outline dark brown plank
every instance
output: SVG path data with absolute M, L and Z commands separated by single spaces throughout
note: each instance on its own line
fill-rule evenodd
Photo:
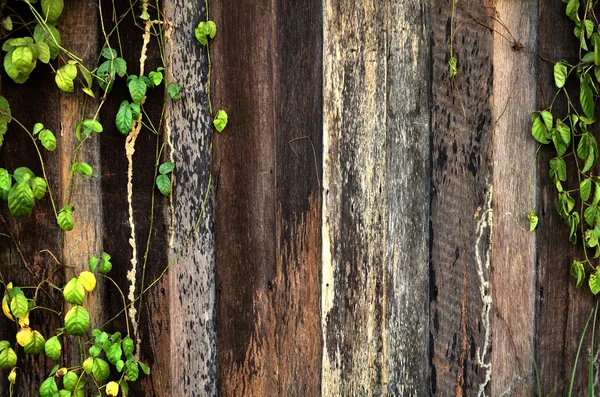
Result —
M 199 216 L 202 216 L 197 237 L 193 238 L 172 266 L 169 276 L 170 295 L 169 300 L 171 347 L 173 356 L 182 355 L 171 364 L 172 394 L 184 396 L 192 395 L 217 396 L 217 376 L 215 320 L 214 241 L 212 188 L 203 212 L 203 201 L 207 196 L 210 174 L 210 148 L 212 129 L 207 96 L 207 77 L 208 65 L 206 51 L 191 33 L 201 20 L 205 20 L 206 10 L 185 0 L 171 0 L 165 4 L 166 17 L 172 25 L 166 37 L 169 81 L 179 82 L 182 92 L 180 101 L 171 104 L 166 122 L 165 137 L 169 143 L 166 156 L 176 163 L 175 189 L 171 211 L 173 231 L 169 233 L 170 259 L 175 257 L 187 240 L 195 226 Z
M 433 146 L 432 160 L 430 309 L 431 327 L 431 392 L 436 395 L 490 394 L 490 378 L 492 321 L 490 278 L 492 187 L 488 152 L 491 140 L 492 120 L 490 99 L 493 85 L 493 36 L 490 30 L 472 22 L 472 16 L 486 16 L 490 10 L 483 1 L 462 1 L 457 4 L 456 24 L 463 24 L 455 37 L 454 50 L 458 63 L 458 74 L 452 82 L 449 78 L 448 67 L 452 1 L 431 0 L 431 9 L 433 80 L 432 124 Z
M 222 395 L 314 395 L 320 390 L 320 359 L 321 355 L 319 262 L 320 258 L 320 173 L 321 97 L 320 8 L 315 1 L 304 1 L 281 5 L 254 1 L 232 2 L 215 3 L 212 13 L 219 30 L 214 42 L 214 71 L 213 90 L 215 109 L 225 108 L 230 115 L 229 126 L 215 141 L 213 177 L 215 181 L 215 248 L 217 295 L 217 338 L 219 389 Z M 265 23 L 246 23 L 253 20 Z
M 556 211 L 556 190 L 549 178 L 549 160 L 555 156 L 554 148 L 545 147 L 540 150 L 536 172 L 539 176 L 537 195 L 540 224 L 536 233 L 537 241 L 537 262 L 538 282 L 536 294 L 536 359 L 539 369 L 542 391 L 547 394 L 554 390 L 556 395 L 567 395 L 578 344 L 589 314 L 595 305 L 587 284 L 576 290 L 574 281 L 569 272 L 572 261 L 583 257 L 583 249 L 580 244 L 575 247 L 568 242 L 568 228 Z M 573 22 L 565 16 L 565 4 L 561 2 L 539 2 L 539 52 L 545 58 L 554 61 L 564 58 L 573 63 L 577 62 L 579 54 L 577 40 L 573 34 Z M 539 72 L 537 78 L 539 87 L 537 110 L 545 108 L 549 105 L 555 92 L 552 63 L 540 59 Z M 585 395 L 587 390 L 588 353 L 580 359 L 573 395 Z M 567 104 L 560 96 L 553 108 L 553 113 L 562 118 L 566 114 Z M 572 95 L 578 96 L 578 83 L 570 86 Z M 588 338 L 583 348 L 585 353 L 589 347 Z M 570 174 L 570 178 L 576 178 L 575 174 Z

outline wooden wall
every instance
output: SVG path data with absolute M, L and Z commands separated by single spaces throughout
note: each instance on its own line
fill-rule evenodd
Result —
M 173 201 L 157 197 L 153 214 L 151 198 L 157 137 L 145 130 L 137 141 L 134 163 L 136 242 L 144 248 L 152 219 L 154 226 L 145 283 L 156 278 L 170 261 L 174 261 L 166 276 L 144 296 L 141 319 L 142 358 L 152 369 L 130 395 L 163 396 L 426 396 L 536 396 L 538 379 L 544 394 L 566 395 L 579 337 L 595 301 L 587 289 L 577 290 L 567 273 L 576 249 L 567 243 L 567 232 L 555 209 L 555 193 L 547 176 L 550 153 L 542 149 L 534 162 L 537 146 L 530 134 L 530 112 L 546 107 L 553 93 L 551 61 L 578 56 L 562 1 L 506 0 L 462 0 L 456 4 L 454 54 L 458 61 L 458 76 L 450 81 L 448 69 L 452 0 L 408 1 L 299 0 L 292 2 L 224 0 L 210 4 L 210 15 L 219 28 L 211 47 L 213 108 L 228 110 L 229 124 L 221 135 L 212 131 L 207 97 L 208 57 L 193 35 L 193 28 L 207 15 L 203 1 L 165 0 L 167 77 L 181 84 L 181 101 L 169 104 L 161 133 L 167 144 L 164 157 L 177 163 Z M 113 254 L 114 276 L 124 289 L 131 256 L 126 183 L 125 141 L 110 119 L 127 93 L 116 86 L 116 100 L 105 105 L 105 130 L 82 155 L 102 175 L 81 187 L 74 199 L 78 216 L 74 232 L 54 234 L 54 215 L 45 199 L 26 220 L 12 220 L 3 206 L 0 212 L 18 240 L 30 273 L 10 240 L 0 239 L 0 271 L 17 283 L 34 283 L 54 265 L 48 256 L 35 257 L 41 247 L 50 249 L 67 265 L 83 269 L 89 256 L 105 251 Z M 70 146 L 84 95 L 59 93 L 44 68 L 22 87 L 3 77 L 1 89 L 18 119 L 40 121 L 59 133 L 59 148 Z M 101 45 L 95 0 L 73 0 L 62 18 L 64 44 L 93 65 Z M 27 163 L 38 173 L 28 138 L 12 124 L 0 153 L 0 166 L 11 169 Z M 96 325 L 119 311 L 114 286 L 101 284 L 90 308 Z M 54 363 L 38 359 L 35 369 L 18 377 L 18 395 L 31 396 Z M 70 153 L 65 149 L 45 157 L 51 185 L 65 186 Z M 142 31 L 129 22 L 120 27 L 127 40 L 125 56 L 135 74 Z M 584 361 L 575 381 L 575 396 L 588 388 Z M 526 217 L 532 206 L 541 218 L 537 231 L 530 234 Z M 158 48 L 150 46 L 147 72 L 158 65 Z M 190 245 L 181 251 L 203 208 L 204 213 Z M 47 334 L 62 324 L 54 320 L 37 325 Z M 10 323 L 0 319 L 0 339 L 9 337 Z M 160 115 L 158 100 L 147 104 L 150 115 Z M 112 2 L 103 0 L 106 21 L 112 18 Z M 7 390 L 6 376 L 1 375 L 0 394 Z M 117 2 L 118 14 L 130 5 Z M 33 358 L 19 365 L 31 367 Z M 120 318 L 111 327 L 124 325 Z

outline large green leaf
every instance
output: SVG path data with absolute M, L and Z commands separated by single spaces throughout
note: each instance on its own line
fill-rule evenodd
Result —
M 22 218 L 28 216 L 31 212 L 35 203 L 35 198 L 32 190 L 27 182 L 19 182 L 11 187 L 8 196 L 8 205 L 10 213 L 17 218 Z
M 24 346 L 24 352 L 27 354 L 31 354 L 35 355 L 40 353 L 44 350 L 45 340 L 43 336 L 37 331 L 33 331 L 33 337 L 31 341 Z
M 44 179 L 42 178 L 36 177 L 31 180 L 31 185 L 34 196 L 36 200 L 39 200 L 43 198 L 45 194 L 47 189 L 47 185 Z
M 70 280 L 65 286 L 63 292 L 64 297 L 67 302 L 74 304 L 79 305 L 83 304 L 85 295 L 85 290 L 83 284 L 79 280 L 79 279 L 75 277 Z
M 567 67 L 561 62 L 556 63 L 554 66 L 554 77 L 557 88 L 562 88 L 565 84 L 568 72 Z
M 97 382 L 102 382 L 109 378 L 110 372 L 110 368 L 107 362 L 99 358 L 95 358 L 93 362 L 92 373 Z
M 55 380 L 54 377 L 50 377 L 45 380 L 41 385 L 39 391 L 40 397 L 57 397 L 58 395 L 58 388 Z
M 8 347 L 0 351 L 0 369 L 10 369 L 16 365 L 17 357 L 15 352 L 12 348 Z
M 131 108 L 129 102 L 126 100 L 121 103 L 121 104 L 116 116 L 115 122 L 118 129 L 124 135 L 128 134 L 132 127 L 133 121 L 133 116 Z
M 53 336 L 47 340 L 44 347 L 46 355 L 51 359 L 57 361 L 60 357 L 62 347 L 60 342 L 57 336 Z
M 71 308 L 65 317 L 65 327 L 68 333 L 75 336 L 81 336 L 85 334 L 89 326 L 90 316 L 86 309 L 81 306 L 76 305 Z
M 74 80 L 77 75 L 77 67 L 72 64 L 68 64 L 57 70 L 57 75 L 56 73 L 55 79 L 57 86 L 62 90 L 66 92 L 74 92 Z
M 146 94 L 147 86 L 143 79 L 139 78 L 132 74 L 129 78 L 128 86 L 131 97 L 134 102 L 140 104 L 145 96 Z
M 42 11 L 47 19 L 48 23 L 55 23 L 59 18 L 62 13 L 64 6 L 63 0 L 41 0 Z
M 61 38 L 59 31 L 55 27 L 51 25 L 44 25 L 37 24 L 34 30 L 34 38 L 37 43 L 42 43 L 46 44 L 49 48 L 50 52 L 50 58 L 53 60 L 57 58 L 60 52 Z

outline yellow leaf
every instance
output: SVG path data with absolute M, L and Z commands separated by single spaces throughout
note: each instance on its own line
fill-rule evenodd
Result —
M 17 342 L 20 346 L 24 346 L 29 343 L 34 339 L 34 332 L 28 327 L 24 327 L 19 330 L 19 331 L 16 336 Z
M 117 396 L 119 390 L 119 386 L 117 382 L 111 381 L 106 386 L 106 391 L 107 395 L 112 396 Z
M 88 292 L 90 292 L 95 288 L 96 284 L 96 279 L 93 273 L 92 273 L 88 271 L 84 271 L 79 275 L 78 279 L 79 281 L 84 287 Z

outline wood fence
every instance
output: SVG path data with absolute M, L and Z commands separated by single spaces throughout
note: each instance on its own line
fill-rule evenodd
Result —
M 144 247 L 153 223 L 145 281 L 154 280 L 172 260 L 168 273 L 143 297 L 141 320 L 142 358 L 152 369 L 130 392 L 131 396 L 470 396 L 536 396 L 539 384 L 544 394 L 566 395 L 579 339 L 595 301 L 587 288 L 576 289 L 568 268 L 578 248 L 568 244 L 568 231 L 555 210 L 555 191 L 547 175 L 550 153 L 542 149 L 534 163 L 537 146 L 530 133 L 531 112 L 547 106 L 554 91 L 551 60 L 577 57 L 578 48 L 561 0 L 461 0 L 456 4 L 454 49 L 459 73 L 451 82 L 448 69 L 452 0 L 406 1 L 297 0 L 293 1 L 222 0 L 210 2 L 210 14 L 219 29 L 211 45 L 213 108 L 227 110 L 230 122 L 223 134 L 212 133 L 207 94 L 208 59 L 192 32 L 206 14 L 203 1 L 164 0 L 162 4 L 168 23 L 165 44 L 169 78 L 182 86 L 181 100 L 168 106 L 162 133 L 172 149 L 165 155 L 176 163 L 173 199 L 151 201 L 158 136 L 142 132 L 133 159 L 135 224 L 138 247 Z M 48 202 L 43 200 L 28 219 L 14 220 L 4 206 L 0 212 L 20 245 L 23 259 L 10 239 L 0 239 L 0 272 L 14 282 L 31 286 L 56 266 L 40 249 L 50 249 L 64 265 L 83 271 L 90 256 L 106 251 L 113 255 L 113 278 L 125 289 L 132 252 L 128 219 L 126 142 L 107 115 L 103 130 L 82 156 L 101 176 L 82 185 L 73 198 L 78 214 L 73 232 L 56 234 L 54 214 Z M 66 185 L 75 127 L 86 99 L 84 93 L 66 94 L 58 91 L 45 69 L 20 86 L 3 77 L 0 94 L 9 99 L 15 118 L 34 122 L 38 117 L 58 135 L 58 151 L 44 157 L 52 187 Z M 60 23 L 64 46 L 93 66 L 102 47 L 97 0 L 71 0 Z M 11 124 L 0 152 L 0 166 L 9 169 L 36 162 L 29 138 Z M 29 357 L 23 358 L 15 395 L 33 397 L 55 362 Z M 89 305 L 94 327 L 103 323 L 122 309 L 115 286 L 101 282 Z M 130 22 L 121 25 L 128 64 L 135 73 L 143 32 Z M 128 2 L 101 0 L 105 21 L 131 7 Z M 575 381 L 575 396 L 587 390 L 586 348 Z M 127 88 L 115 86 L 117 100 L 108 102 L 102 114 L 115 115 Z M 202 210 L 210 179 L 209 197 L 197 236 L 181 251 Z M 34 325 L 49 336 L 62 321 L 47 317 Z M 526 217 L 533 205 L 540 218 L 538 230 L 530 234 Z M 159 65 L 159 48 L 149 47 L 148 71 Z M 0 322 L 0 339 L 9 338 L 14 326 L 4 317 Z M 149 98 L 147 113 L 160 115 L 160 102 Z M 0 379 L 0 395 L 8 395 L 7 372 Z M 121 317 L 109 325 L 117 329 L 125 324 Z

